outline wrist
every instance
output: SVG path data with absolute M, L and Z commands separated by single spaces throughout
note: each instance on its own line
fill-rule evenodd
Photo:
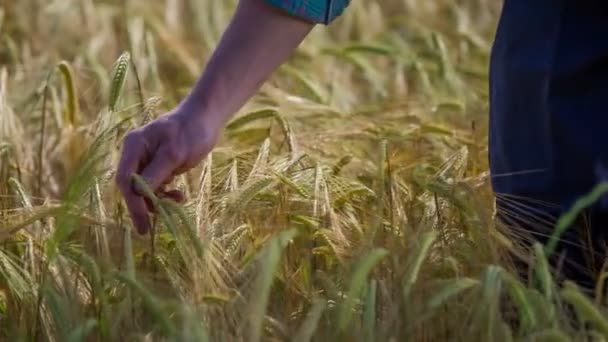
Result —
M 219 108 L 215 108 L 198 97 L 190 95 L 184 99 L 184 101 L 178 106 L 177 111 L 185 120 L 188 124 L 197 125 L 201 125 L 208 129 L 215 131 L 221 130 L 224 124 L 223 116 L 221 111 Z

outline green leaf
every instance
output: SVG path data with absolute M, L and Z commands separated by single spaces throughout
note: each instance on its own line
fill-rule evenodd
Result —
M 417 281 L 420 270 L 424 261 L 427 257 L 429 253 L 433 243 L 436 240 L 437 234 L 434 230 L 426 233 L 421 237 L 419 247 L 413 253 L 414 258 L 408 266 L 403 282 L 403 298 L 406 302 L 413 286 Z
M 377 284 L 376 280 L 372 279 L 370 282 L 366 299 L 363 317 L 363 331 L 364 341 L 369 342 L 373 342 L 376 340 L 375 336 L 376 322 L 376 306 Z
M 452 279 L 444 281 L 444 285 L 428 302 L 428 307 L 433 310 L 438 308 L 445 304 L 450 298 L 454 297 L 467 290 L 475 286 L 479 286 L 479 281 L 475 279 L 467 278 L 462 278 L 460 279 Z
M 338 321 L 338 330 L 344 332 L 350 325 L 354 311 L 355 306 L 365 285 L 367 277 L 376 265 L 385 257 L 390 253 L 386 249 L 378 248 L 373 250 L 359 260 L 351 279 L 348 291 L 344 300 L 341 306 Z
M 606 337 L 608 337 L 608 320 L 606 314 L 601 312 L 599 308 L 594 305 L 576 286 L 573 282 L 568 281 L 565 285 L 565 289 L 560 292 L 564 300 L 572 305 L 576 310 L 580 319 L 592 324 L 597 329 Z
M 292 342 L 306 342 L 311 341 L 317 329 L 318 324 L 327 306 L 326 300 L 322 299 L 317 299 L 313 304 L 306 317 L 303 323 L 298 330 L 294 336 Z
M 250 331 L 248 339 L 253 342 L 259 342 L 262 336 L 264 319 L 266 312 L 275 275 L 278 269 L 280 263 L 282 251 L 286 246 L 288 242 L 292 240 L 297 234 L 297 230 L 293 229 L 282 232 L 271 240 L 266 247 L 260 264 L 263 266 L 255 284 L 254 296 L 251 300 L 249 306 L 249 327 Z

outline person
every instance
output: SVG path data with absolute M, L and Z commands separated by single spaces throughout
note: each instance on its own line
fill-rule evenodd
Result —
M 532 241 L 546 242 L 559 216 L 603 179 L 608 153 L 608 116 L 604 103 L 608 95 L 608 2 L 602 0 L 504 0 L 491 54 L 490 71 L 489 155 L 492 187 L 496 195 L 497 217 L 517 235 L 530 234 Z M 315 25 L 327 25 L 342 14 L 349 4 L 349 0 L 241 0 L 231 21 L 201 76 L 188 96 L 172 111 L 129 133 L 125 139 L 116 179 L 135 227 L 144 235 L 150 228 L 145 200 L 132 184 L 132 173 L 140 174 L 156 192 L 174 177 L 197 165 L 213 148 L 224 125 L 256 92 L 273 71 L 286 61 Z M 601 201 L 583 214 L 578 223 L 563 236 L 557 254 L 561 263 L 554 263 L 565 276 L 592 287 L 603 257 L 605 210 Z

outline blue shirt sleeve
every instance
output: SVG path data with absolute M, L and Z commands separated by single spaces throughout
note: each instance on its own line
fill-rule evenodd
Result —
M 264 0 L 267 2 L 293 15 L 309 21 L 326 25 L 330 23 L 342 14 L 351 1 L 349 0 Z

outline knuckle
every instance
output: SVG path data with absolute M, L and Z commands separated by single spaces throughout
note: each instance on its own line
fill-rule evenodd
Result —
M 183 147 L 178 145 L 179 144 L 172 143 L 167 145 L 166 152 L 166 157 L 171 161 L 175 163 L 180 163 L 184 161 L 186 154 L 186 152 Z
M 124 139 L 124 144 L 126 147 L 130 147 L 135 146 L 141 143 L 142 141 L 142 133 L 138 130 L 134 130 L 127 134 Z

